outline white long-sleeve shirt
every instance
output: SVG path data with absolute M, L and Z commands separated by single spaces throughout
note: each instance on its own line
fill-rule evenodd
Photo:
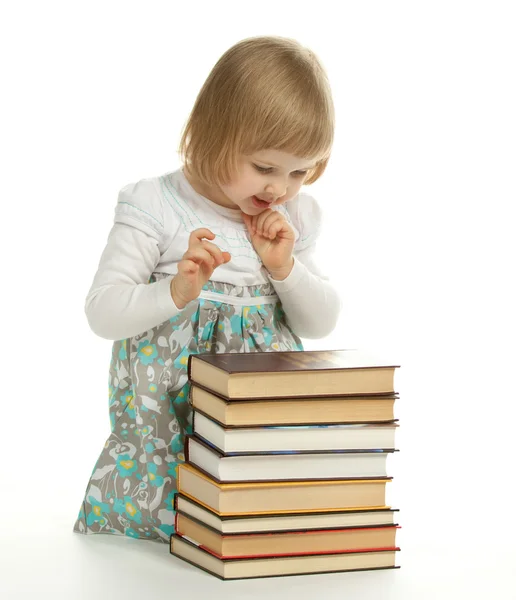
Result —
M 181 310 L 175 305 L 170 292 L 170 283 L 187 248 L 190 233 L 201 226 L 209 229 L 217 236 L 212 242 L 231 254 L 231 261 L 214 269 L 211 280 L 241 286 L 272 283 L 285 311 L 288 324 L 299 337 L 320 338 L 329 334 L 335 326 L 341 307 L 340 298 L 327 277 L 320 272 L 313 259 L 315 244 L 321 225 L 321 211 L 313 197 L 302 192 L 289 202 L 275 208 L 283 213 L 295 231 L 294 266 L 288 277 L 278 282 L 269 275 L 253 247 L 240 210 L 219 206 L 196 192 L 180 170 L 127 185 L 120 191 L 113 225 L 85 304 L 86 313 L 91 329 L 101 337 L 113 340 L 123 339 L 140 334 L 178 314 Z M 151 274 L 160 272 L 170 275 L 148 284 Z

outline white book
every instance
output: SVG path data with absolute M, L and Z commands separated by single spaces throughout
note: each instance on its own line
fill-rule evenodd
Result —
M 317 480 L 330 479 L 371 479 L 387 477 L 386 462 L 389 451 L 382 450 L 367 452 L 332 451 L 328 452 L 265 453 L 250 455 L 224 455 L 198 438 L 188 436 L 186 443 L 187 458 L 190 463 L 204 471 L 220 482 L 257 481 Z
M 193 427 L 194 433 L 208 442 L 224 453 L 243 453 L 283 451 L 340 450 L 394 449 L 395 445 L 395 433 L 398 425 L 394 423 L 340 424 L 297 426 L 269 426 L 245 428 L 226 428 L 199 412 L 195 410 Z

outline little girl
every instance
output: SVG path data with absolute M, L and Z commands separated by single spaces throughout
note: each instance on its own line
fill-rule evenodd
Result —
M 333 142 L 334 116 L 330 89 L 324 70 L 313 53 L 289 38 L 260 37 L 244 40 L 228 50 L 215 65 L 198 96 L 180 142 L 182 169 L 128 185 L 120 191 L 113 225 L 84 307 L 93 332 L 114 341 L 109 376 L 109 406 L 112 431 L 94 467 L 74 530 L 83 533 L 109 533 L 167 542 L 174 531 L 174 499 L 177 465 L 184 460 L 184 438 L 191 430 L 187 360 L 191 353 L 293 351 L 303 350 L 300 338 L 321 338 L 334 329 L 340 308 L 339 296 L 313 260 L 315 244 L 320 232 L 321 212 L 314 198 L 299 189 L 317 180 L 326 168 Z

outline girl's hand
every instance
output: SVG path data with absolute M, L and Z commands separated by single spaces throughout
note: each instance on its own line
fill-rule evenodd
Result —
M 245 224 L 250 234 L 254 248 L 273 279 L 282 280 L 290 274 L 293 266 L 293 259 L 292 255 L 295 239 L 294 231 L 281 213 L 268 208 L 258 215 L 252 216 L 242 213 Z
M 189 239 L 189 246 L 178 265 L 178 272 L 171 281 L 170 289 L 173 300 L 177 307 L 182 309 L 191 301 L 198 297 L 202 288 L 210 278 L 215 268 L 230 261 L 232 256 L 227 252 L 223 252 L 214 244 L 204 239 L 205 238 L 212 240 L 216 237 L 208 228 L 201 228 L 192 232 Z

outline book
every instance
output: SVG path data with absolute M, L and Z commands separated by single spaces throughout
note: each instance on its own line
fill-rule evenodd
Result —
M 392 508 L 360 509 L 351 509 L 335 512 L 308 512 L 249 515 L 239 515 L 221 516 L 214 511 L 181 494 L 177 493 L 174 500 L 176 511 L 204 523 L 216 531 L 223 534 L 240 533 L 260 533 L 301 530 L 324 529 L 335 529 L 347 527 L 360 527 L 390 525 L 396 525 L 395 516 L 398 511 Z
M 283 532 L 222 534 L 200 521 L 180 513 L 176 513 L 175 528 L 177 534 L 190 540 L 220 558 L 244 558 L 292 556 L 296 555 L 378 549 L 394 551 L 397 526 L 390 526 L 359 528 L 342 528 L 330 530 L 299 530 Z
M 226 427 L 280 425 L 302 425 L 332 423 L 390 422 L 394 420 L 394 404 L 399 395 L 394 393 L 380 394 L 373 396 L 347 396 L 282 398 L 266 399 L 262 398 L 233 400 L 222 397 L 194 383 L 190 387 L 189 399 L 193 409 L 206 415 Z
M 263 398 L 286 397 L 324 396 L 389 393 L 394 392 L 394 372 L 398 366 L 391 362 L 386 362 L 360 350 L 333 350 L 327 351 L 270 352 L 203 354 L 190 354 L 188 361 L 188 374 L 190 380 L 229 398 Z
M 301 556 L 292 556 L 280 558 L 222 559 L 197 546 L 190 541 L 175 534 L 171 536 L 170 545 L 171 554 L 222 579 L 237 579 L 323 573 L 346 571 L 397 568 L 395 564 L 396 554 L 400 549 L 378 551 L 345 553 L 323 554 L 312 554 Z
M 389 449 L 394 449 L 395 432 L 398 425 L 394 423 L 384 424 L 336 424 L 293 426 L 269 426 L 254 428 L 224 428 L 201 413 L 194 411 L 193 420 L 193 431 L 196 436 L 204 440 L 223 453 L 247 453 L 281 451 L 303 451 Z
M 377 479 L 386 477 L 386 459 L 392 450 L 360 451 L 301 452 L 248 454 L 223 454 L 195 436 L 187 436 L 185 442 L 185 456 L 187 461 L 220 482 L 242 482 L 282 480 L 357 479 Z
M 249 483 L 232 483 L 226 484 L 218 482 L 187 463 L 179 463 L 177 471 L 178 492 L 197 502 L 220 516 L 271 514 L 302 512 L 341 511 L 348 508 L 386 508 L 386 485 L 392 478 L 376 480 L 326 480 L 282 482 L 272 481 Z

